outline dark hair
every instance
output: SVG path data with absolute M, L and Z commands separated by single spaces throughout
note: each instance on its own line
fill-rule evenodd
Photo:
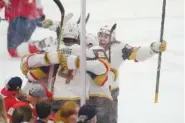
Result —
M 36 112 L 39 118 L 44 119 L 42 118 L 46 118 L 51 114 L 51 110 L 52 108 L 50 102 L 48 100 L 44 100 L 36 104 Z
M 31 122 L 29 121 L 33 118 L 32 109 L 28 106 L 24 106 L 17 108 L 13 111 L 12 118 L 12 123 L 16 123 L 27 122 Z

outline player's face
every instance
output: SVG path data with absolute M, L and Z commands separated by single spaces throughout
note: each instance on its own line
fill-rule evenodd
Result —
M 105 33 L 100 33 L 99 36 L 99 45 L 103 47 L 106 47 L 108 45 L 109 41 L 109 34 Z
M 71 46 L 77 42 L 74 42 L 74 39 L 66 38 L 63 40 L 65 46 Z
M 99 36 L 99 40 L 101 44 L 108 44 L 109 42 L 109 34 L 105 33 L 100 33 Z

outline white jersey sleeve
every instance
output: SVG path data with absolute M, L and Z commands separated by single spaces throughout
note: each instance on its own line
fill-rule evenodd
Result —
M 136 54 L 135 59 L 137 61 L 143 61 L 151 57 L 155 54 L 151 49 L 150 47 L 139 47 Z
M 68 57 L 63 56 L 62 53 L 58 52 L 51 52 L 47 53 L 37 54 L 32 54 L 28 56 L 23 57 L 21 61 L 21 69 L 23 74 L 25 75 L 29 74 L 29 73 L 34 71 L 35 74 L 35 70 L 36 71 L 40 73 L 42 72 L 43 73 L 41 69 L 39 69 L 47 66 L 59 64 L 62 68 L 67 69 L 77 69 L 76 62 L 78 61 L 78 57 L 73 55 L 71 55 Z
M 59 64 L 59 54 L 56 52 L 50 52 L 50 53 L 34 54 L 28 56 L 23 58 L 23 61 L 26 61 L 27 63 L 28 68 L 35 68 L 39 67 L 48 66 L 54 64 Z
M 155 54 L 150 47 L 133 47 L 127 44 L 123 44 L 122 42 L 121 46 L 122 44 L 122 50 L 121 48 L 122 52 L 122 57 L 125 61 L 125 59 L 139 61 L 143 61 L 151 57 Z
M 86 62 L 86 69 L 87 71 L 97 84 L 101 86 L 102 85 L 104 84 L 106 79 L 107 79 L 107 72 L 109 71 L 110 67 L 110 66 L 107 60 L 106 59 L 106 54 L 104 50 L 100 47 L 98 46 L 97 48 L 97 46 L 86 50 L 87 61 Z M 75 55 L 80 56 L 81 49 L 80 45 L 75 44 L 69 47 L 67 47 L 65 46 L 61 47 L 61 50 L 63 54 L 67 54 L 66 56 L 70 54 L 71 54 Z
M 100 75 L 108 71 L 109 65 L 109 63 L 105 60 L 101 59 L 104 57 L 107 57 L 104 55 L 106 55 L 105 51 L 100 47 L 98 46 L 96 46 L 86 50 L 87 61 L 86 62 L 86 67 L 87 71 L 91 71 L 93 73 L 97 75 Z M 72 54 L 76 56 L 80 56 L 81 49 L 80 45 L 75 44 L 69 47 L 63 46 L 62 46 L 61 50 L 63 54 Z M 95 68 L 98 66 L 99 69 Z
M 120 67 L 121 64 L 126 60 L 142 61 L 146 60 L 151 57 L 155 54 L 151 49 L 149 45 L 149 47 L 134 47 L 124 43 L 117 41 L 118 42 L 114 42 L 111 46 L 111 67 L 115 68 L 118 71 Z M 112 82 L 111 86 L 111 90 L 113 90 L 119 88 L 119 79 L 114 82 Z M 109 53 L 110 52 L 107 52 L 107 56 Z M 118 74 L 117 76 L 119 76 Z

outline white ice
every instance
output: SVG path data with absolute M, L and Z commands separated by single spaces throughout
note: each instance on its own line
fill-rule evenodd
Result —
M 131 61 L 128 61 L 123 64 L 120 69 L 120 84 L 119 107 L 119 123 L 183 123 L 184 109 L 184 43 L 184 6 L 183 0 L 167 0 L 165 25 L 164 32 L 164 38 L 168 43 L 167 51 L 162 54 L 162 60 L 159 95 L 159 102 L 154 105 L 154 96 L 157 68 L 157 55 L 147 61 L 140 63 L 135 63 Z M 90 32 L 96 33 L 99 27 L 108 24 L 112 24 L 116 22 L 118 24 L 117 31 L 117 38 L 122 41 L 124 41 L 134 46 L 139 46 L 137 45 L 145 46 L 149 45 L 151 41 L 159 41 L 162 4 L 162 0 L 87 0 L 87 12 L 90 12 L 91 16 L 87 26 L 87 31 Z M 1 78 L 0 88 L 2 88 L 7 77 L 16 76 L 20 76 L 25 80 L 24 76 L 21 73 L 19 66 L 20 60 L 18 59 L 13 59 L 9 57 L 6 51 L 6 46 L 7 22 L 0 22 L 0 80 Z M 58 9 L 52 0 L 43 0 L 44 10 L 46 17 L 56 20 L 60 20 L 60 14 Z M 73 20 L 77 20 L 80 14 L 80 0 L 62 0 L 66 10 L 66 13 L 73 12 L 74 14 Z M 31 39 L 40 39 L 50 35 L 55 36 L 55 33 L 41 29 L 37 29 Z M 1 17 L 3 17 L 4 9 L 0 13 Z

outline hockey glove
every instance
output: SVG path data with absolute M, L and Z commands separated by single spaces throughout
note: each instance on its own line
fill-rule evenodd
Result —
M 69 68 L 69 70 L 78 69 L 80 65 L 80 61 L 79 57 L 73 55 L 65 56 L 61 53 L 58 53 L 59 61 L 62 69 L 64 70 L 68 70 Z
M 44 28 L 48 28 L 53 25 L 53 21 L 50 19 L 45 19 L 45 20 L 41 22 L 41 26 Z
M 152 42 L 150 46 L 152 51 L 156 53 L 163 52 L 167 49 L 166 48 L 167 42 L 163 40 L 162 42 Z

